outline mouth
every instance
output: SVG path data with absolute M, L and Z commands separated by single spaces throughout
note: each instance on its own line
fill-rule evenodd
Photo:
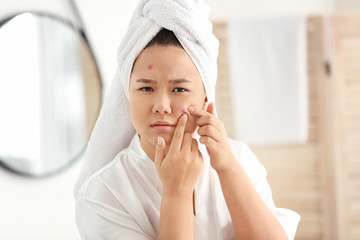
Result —
M 173 130 L 173 127 L 174 129 L 176 125 L 172 124 L 168 122 L 162 121 L 158 121 L 151 124 L 151 127 L 157 130 L 164 131 Z

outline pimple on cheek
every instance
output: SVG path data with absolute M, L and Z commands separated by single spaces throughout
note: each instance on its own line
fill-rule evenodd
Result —
M 183 108 L 182 111 L 183 113 L 189 115 L 189 113 L 187 109 L 188 108 Z
M 153 66 L 152 65 L 148 65 L 147 69 L 150 70 L 151 70 Z

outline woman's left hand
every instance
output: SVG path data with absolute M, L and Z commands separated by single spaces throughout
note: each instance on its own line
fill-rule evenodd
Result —
M 211 102 L 208 106 L 206 111 L 201 109 L 197 109 L 191 106 L 188 109 L 189 113 L 194 116 L 197 117 L 198 133 L 200 137 L 199 141 L 206 146 L 210 159 L 211 165 L 216 171 L 220 171 L 225 170 L 229 168 L 233 162 L 235 158 L 231 151 L 230 146 L 227 140 L 226 130 L 222 121 L 216 117 L 215 112 L 215 104 Z

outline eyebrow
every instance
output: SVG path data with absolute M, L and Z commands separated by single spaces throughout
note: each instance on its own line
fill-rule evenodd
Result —
M 144 78 L 136 80 L 136 82 L 149 83 L 155 83 L 155 81 L 154 80 L 146 79 L 142 79 Z
M 182 78 L 180 79 L 173 79 L 169 80 L 169 82 L 174 83 L 191 83 L 191 81 L 187 79 Z M 146 79 L 143 78 L 136 80 L 136 82 L 147 83 L 156 83 L 156 81 L 150 79 Z

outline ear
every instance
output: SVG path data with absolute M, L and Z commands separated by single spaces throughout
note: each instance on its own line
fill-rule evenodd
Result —
M 209 103 L 206 95 L 204 101 L 203 105 L 202 110 L 205 110 L 206 111 L 208 107 L 208 103 Z

